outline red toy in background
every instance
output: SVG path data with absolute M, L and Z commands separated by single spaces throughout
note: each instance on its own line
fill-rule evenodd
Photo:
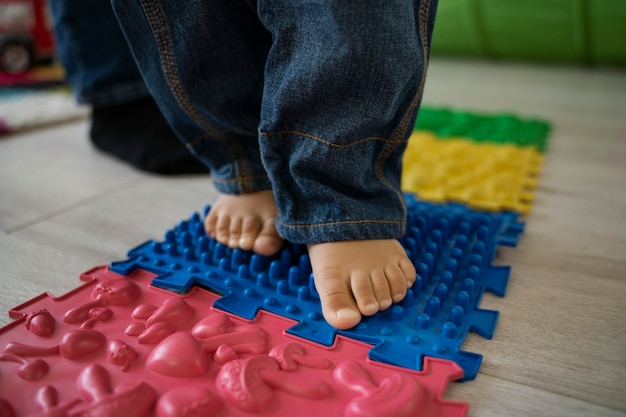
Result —
M 52 20 L 46 0 L 0 0 L 0 72 L 12 74 L 22 74 L 28 71 L 36 62 L 48 60 L 54 56 L 55 44 L 52 29 Z

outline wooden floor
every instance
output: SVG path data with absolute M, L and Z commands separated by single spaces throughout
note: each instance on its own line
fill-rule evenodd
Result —
M 506 298 L 486 295 L 481 307 L 499 310 L 501 314 L 493 341 L 471 334 L 462 348 L 485 355 L 478 377 L 472 382 L 452 384 L 445 397 L 470 403 L 470 416 L 626 416 L 626 72 L 440 59 L 432 60 L 424 104 L 484 111 L 512 111 L 521 115 L 542 117 L 552 122 L 554 127 L 532 213 L 526 216 L 527 227 L 517 248 L 503 248 L 497 253 L 496 264 L 513 266 Z M 207 177 L 163 178 L 140 173 L 92 149 L 86 137 L 86 120 L 24 133 L 0 140 L 0 313 L 0 326 L 9 322 L 8 309 L 47 290 L 58 296 L 79 285 L 78 274 L 94 266 L 125 258 L 125 251 L 150 238 L 160 238 L 164 231 L 212 200 L 215 195 Z

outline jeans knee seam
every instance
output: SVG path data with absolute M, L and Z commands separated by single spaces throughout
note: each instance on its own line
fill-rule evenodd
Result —
M 344 145 L 336 144 L 329 141 L 325 139 L 313 135 L 298 131 L 292 130 L 286 130 L 284 131 L 271 132 L 263 131 L 259 132 L 259 135 L 267 137 L 283 135 L 293 135 L 300 136 L 314 140 L 334 148 L 345 149 L 367 142 L 372 141 L 377 141 L 395 145 L 408 142 L 408 140 L 402 139 L 388 139 L 377 137 L 370 137 L 364 138 L 350 144 Z
M 393 151 L 400 145 L 407 143 L 409 139 L 388 139 L 376 137 L 370 137 L 362 139 L 348 145 L 338 145 L 319 137 L 301 132 L 292 130 L 287 130 L 283 131 L 271 132 L 261 131 L 259 134 L 266 137 L 287 134 L 297 135 L 315 140 L 319 142 L 335 148 L 344 149 L 363 143 L 370 141 L 376 141 L 386 143 L 380 155 L 376 159 L 374 169 L 376 178 L 397 196 L 401 204 L 403 212 L 403 217 L 406 217 L 406 208 L 402 193 L 398 190 L 386 179 L 382 168 L 384 164 Z M 386 221 L 361 220 L 357 221 L 323 223 L 318 225 L 330 225 L 355 224 L 373 222 L 381 223 Z M 279 220 L 280 225 L 290 228 L 301 228 L 317 226 L 317 224 L 304 226 L 291 226 Z M 405 221 L 391 221 L 386 223 L 400 224 L 404 225 Z

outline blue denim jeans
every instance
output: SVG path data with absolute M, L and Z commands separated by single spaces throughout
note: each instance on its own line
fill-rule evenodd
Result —
M 175 131 L 210 169 L 216 188 L 223 193 L 244 193 L 273 189 L 278 208 L 277 227 L 282 237 L 300 244 L 362 239 L 399 238 L 405 233 L 406 206 L 400 189 L 401 159 L 422 98 L 437 0 L 113 0 L 114 8 L 151 93 Z
M 66 70 L 68 79 L 78 102 L 98 107 L 115 105 L 150 96 L 115 16 L 109 0 L 50 0 L 54 31 L 57 42 L 57 53 Z

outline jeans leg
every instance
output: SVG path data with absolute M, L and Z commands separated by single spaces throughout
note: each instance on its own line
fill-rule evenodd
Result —
M 178 135 L 199 158 L 210 168 L 214 185 L 222 192 L 234 194 L 271 189 L 271 185 L 261 161 L 257 135 L 263 86 L 265 60 L 271 43 L 270 33 L 260 24 L 255 10 L 250 3 L 239 0 L 219 1 L 197 0 L 174 1 L 164 0 L 113 0 L 113 6 L 147 84 L 162 112 Z
M 99 107 L 121 104 L 138 99 L 148 97 L 149 93 L 144 83 L 114 14 L 109 0 L 49 0 L 53 19 L 53 26 L 57 43 L 57 52 L 66 70 L 68 79 L 79 102 Z
M 418 110 L 423 91 L 437 0 L 258 0 L 260 20 L 273 35 L 273 43 L 267 62 L 260 131 L 262 155 L 273 185 L 280 214 L 277 223 L 279 233 L 288 240 L 304 243 L 364 239 L 397 238 L 404 234 L 406 210 L 400 189 L 401 159 Z

